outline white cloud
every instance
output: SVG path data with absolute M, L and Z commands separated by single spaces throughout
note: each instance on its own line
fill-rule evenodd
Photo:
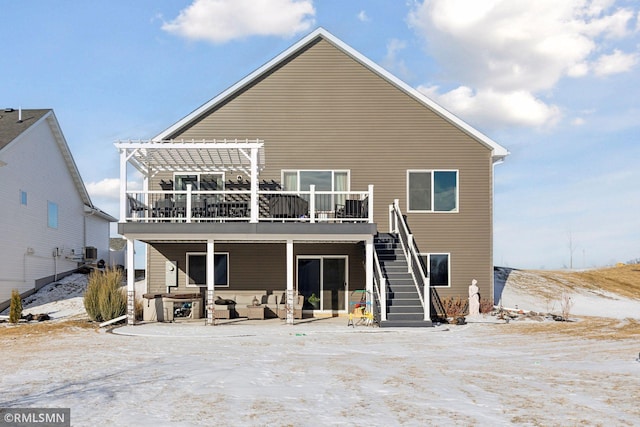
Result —
M 505 115 L 504 123 L 518 123 L 539 126 L 541 120 L 547 120 L 546 125 L 554 123 L 561 115 L 557 106 L 547 104 L 536 94 L 547 93 L 554 88 L 562 77 L 582 77 L 592 73 L 599 76 L 609 73 L 629 71 L 636 61 L 636 55 L 613 51 L 613 55 L 603 56 L 594 63 L 594 56 L 600 53 L 605 44 L 630 35 L 635 13 L 628 8 L 615 7 L 614 0 L 484 0 L 424 0 L 415 2 L 408 16 L 408 23 L 425 42 L 426 48 L 442 67 L 449 80 L 462 85 L 452 93 L 438 94 L 432 91 L 430 96 L 449 102 L 448 107 L 454 112 L 471 114 L 465 119 L 472 120 L 488 115 L 479 107 L 490 101 L 502 106 L 511 106 L 518 101 L 525 104 Z
M 398 52 L 399 52 L 406 48 L 406 42 L 398 39 L 390 39 L 387 44 L 387 53 L 382 61 L 382 65 L 389 70 L 400 76 L 404 78 L 408 78 L 410 72 L 404 61 L 398 58 Z
M 91 182 L 84 184 L 91 198 L 118 200 L 120 192 L 120 180 L 117 178 L 106 178 L 97 182 Z M 129 181 L 127 189 L 130 190 L 136 190 L 141 188 L 138 181 Z
M 543 127 L 555 124 L 561 117 L 560 107 L 545 104 L 526 91 L 501 92 L 490 89 L 479 90 L 474 92 L 470 87 L 462 86 L 443 94 L 438 94 L 438 87 L 425 87 L 419 86 L 418 90 L 444 107 L 464 117 L 470 117 L 487 125 L 497 127 L 504 124 L 522 126 Z
M 364 10 L 363 10 L 359 12 L 357 16 L 358 20 L 362 22 L 369 22 L 370 20 L 370 18 L 369 18 Z
M 222 43 L 235 39 L 256 35 L 264 35 L 288 37 L 310 29 L 315 23 L 315 11 L 312 0 L 195 0 L 192 4 L 180 12 L 179 16 L 172 21 L 164 24 L 161 29 L 190 39 L 210 41 L 214 43 Z
M 594 73 L 599 76 L 603 76 L 630 71 L 638 61 L 638 54 L 626 54 L 617 49 L 612 54 L 600 56 L 593 66 Z

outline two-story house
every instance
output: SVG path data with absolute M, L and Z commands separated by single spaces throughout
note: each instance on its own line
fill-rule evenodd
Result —
M 130 258 L 135 240 L 147 243 L 147 288 L 148 298 L 183 294 L 201 296 L 209 323 L 214 322 L 217 296 L 246 291 L 280 297 L 287 322 L 292 323 L 299 294 L 307 315 L 345 315 L 362 303 L 383 326 L 431 325 L 432 296 L 467 296 L 468 285 L 477 278 L 482 298 L 491 298 L 493 289 L 492 241 L 493 167 L 508 155 L 508 151 L 326 31 L 320 28 L 150 140 L 118 142 L 122 187 L 119 231 L 128 241 Z M 125 185 L 134 170 L 143 182 L 143 191 L 129 191 Z M 130 318 L 132 322 L 134 290 L 131 272 L 129 280 Z
M 24 298 L 44 285 L 76 270 L 80 264 L 109 258 L 109 243 L 110 223 L 117 220 L 94 206 L 90 199 L 53 110 L 49 109 L 18 109 L 8 108 L 0 111 L 0 199 L 0 311 L 8 306 L 12 289 L 18 290 Z

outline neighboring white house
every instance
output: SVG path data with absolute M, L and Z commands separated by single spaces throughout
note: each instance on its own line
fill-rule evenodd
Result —
M 107 263 L 112 266 L 122 266 L 127 268 L 126 261 L 126 239 L 118 237 L 112 237 L 110 240 L 110 257 Z
M 55 115 L 52 109 L 15 110 L 8 108 L 0 111 L 0 203 L 0 310 L 7 307 L 12 289 L 16 289 L 25 297 L 43 285 L 76 270 L 81 264 L 102 259 L 109 261 L 109 245 L 110 223 L 118 220 L 93 206 Z

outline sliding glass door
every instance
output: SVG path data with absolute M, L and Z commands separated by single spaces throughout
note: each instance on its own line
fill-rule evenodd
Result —
M 305 302 L 304 309 L 310 309 L 330 311 L 346 311 L 347 279 L 347 256 L 299 256 L 297 265 L 298 292 L 305 296 Z

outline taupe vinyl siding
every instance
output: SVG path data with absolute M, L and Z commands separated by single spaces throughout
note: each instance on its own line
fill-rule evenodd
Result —
M 273 291 L 286 290 L 286 243 L 215 243 L 215 253 L 222 252 L 229 253 L 229 288 L 221 287 L 220 289 L 262 290 Z M 147 277 L 148 293 L 163 293 L 167 292 L 165 280 L 165 264 L 167 260 L 178 261 L 178 287 L 170 289 L 170 293 L 195 293 L 200 292 L 200 287 L 186 287 L 186 252 L 206 252 L 206 243 L 157 243 L 149 246 L 149 257 L 150 261 Z M 353 244 L 301 244 L 294 244 L 294 256 L 301 255 L 345 255 L 349 257 L 349 281 L 351 290 L 364 288 L 365 274 L 362 261 L 363 249 L 361 245 Z
M 472 279 L 477 278 L 482 293 L 488 297 L 492 280 L 492 181 L 491 150 L 377 74 L 368 69 L 325 40 L 314 44 L 206 114 L 197 122 L 173 135 L 174 139 L 259 138 L 265 141 L 266 167 L 259 178 L 280 180 L 282 169 L 349 169 L 352 190 L 366 190 L 368 184 L 375 184 L 374 216 L 380 232 L 388 231 L 388 205 L 399 198 L 402 211 L 406 213 L 407 169 L 451 169 L 459 171 L 459 213 L 408 214 L 408 220 L 421 252 L 450 252 L 452 265 L 452 289 L 442 290 L 441 294 L 464 294 Z

